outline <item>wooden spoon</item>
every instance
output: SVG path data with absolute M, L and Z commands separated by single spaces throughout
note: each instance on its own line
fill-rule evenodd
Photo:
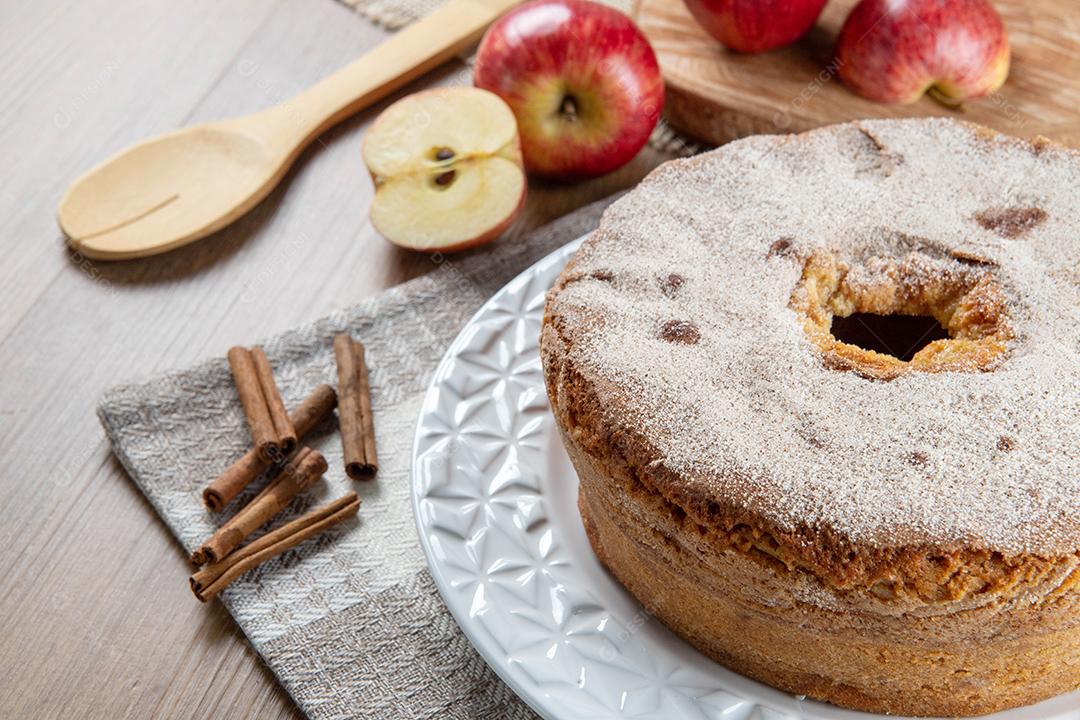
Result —
M 58 208 L 58 221 L 71 246 L 90 258 L 108 260 L 141 257 L 160 253 L 200 239 L 231 223 L 260 202 L 283 177 L 292 163 L 311 141 L 333 125 L 401 87 L 468 48 L 498 16 L 522 0 L 451 0 L 425 18 L 395 34 L 371 51 L 299 95 L 275 107 L 254 114 L 186 128 L 142 142 L 123 151 L 78 178 L 67 191 Z

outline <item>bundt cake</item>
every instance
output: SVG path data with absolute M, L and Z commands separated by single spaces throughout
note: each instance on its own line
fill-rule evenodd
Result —
M 798 135 L 750 137 L 697 157 L 667 163 L 609 209 L 548 294 L 541 340 L 545 380 L 555 418 L 579 478 L 579 509 L 596 556 L 649 611 L 704 653 L 736 671 L 793 693 L 873 712 L 926 716 L 975 715 L 1031 703 L 1080 688 L 1080 153 L 1045 142 L 1019 141 L 964 122 L 926 119 L 869 121 L 833 126 Z

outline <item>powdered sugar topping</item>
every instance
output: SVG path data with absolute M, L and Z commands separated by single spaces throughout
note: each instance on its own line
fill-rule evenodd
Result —
M 749 138 L 690 160 L 668 163 L 608 211 L 600 228 L 584 245 L 550 306 L 574 331 L 570 359 L 601 392 L 611 420 L 642 434 L 694 490 L 738 500 L 784 527 L 826 527 L 868 544 L 966 544 L 1004 552 L 1062 553 L 1080 551 L 1080 202 L 1080 155 L 1052 148 L 1036 153 L 1024 142 L 993 138 L 958 122 L 868 121 L 795 136 Z M 898 258 L 912 252 L 980 264 L 1002 285 L 1015 335 L 1005 360 L 990 373 L 911 373 L 885 383 L 825 367 L 788 304 L 807 257 L 823 250 L 864 258 Z M 1029 221 L 1015 233 L 999 233 L 977 217 L 1006 216 L 1019 207 Z

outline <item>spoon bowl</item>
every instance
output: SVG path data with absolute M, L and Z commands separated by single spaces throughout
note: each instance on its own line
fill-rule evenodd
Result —
M 128 148 L 74 181 L 59 204 L 58 220 L 72 247 L 91 258 L 118 259 L 143 256 L 148 239 L 154 238 L 156 252 L 164 252 L 222 228 L 257 204 L 276 184 L 280 158 L 258 138 L 244 132 L 241 123 L 235 121 L 189 127 Z

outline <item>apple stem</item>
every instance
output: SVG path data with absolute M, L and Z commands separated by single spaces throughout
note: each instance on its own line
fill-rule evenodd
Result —
M 559 112 L 565 119 L 572 121 L 576 121 L 578 116 L 578 107 L 576 99 L 571 94 L 566 94 L 562 99 Z
M 962 112 L 966 110 L 963 101 L 958 99 L 952 98 L 947 95 L 943 92 L 936 85 L 930 87 L 927 92 L 931 99 L 950 110 Z

